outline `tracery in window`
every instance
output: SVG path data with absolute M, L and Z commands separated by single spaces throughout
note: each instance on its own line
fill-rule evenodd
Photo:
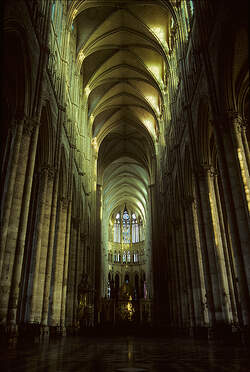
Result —
M 119 212 L 116 216 L 116 219 L 114 225 L 114 242 L 120 243 L 121 241 L 121 236 L 120 231 L 121 233 L 120 220 L 120 216 Z
M 131 259 L 130 252 L 129 250 L 127 253 L 127 262 L 130 262 Z
M 133 255 L 133 259 L 134 263 L 138 263 L 139 262 L 138 253 L 139 252 L 135 252 Z
M 123 229 L 122 232 L 123 243 L 130 243 L 130 218 L 127 210 L 125 205 L 123 214 L 123 218 L 122 223 L 123 224 L 122 229 Z
M 52 5 L 52 10 L 51 14 L 52 22 L 54 20 L 55 12 L 55 6 L 56 8 L 55 0 Z
M 123 255 L 123 263 L 126 263 L 126 252 L 124 252 Z
M 136 243 L 139 242 L 139 228 L 138 223 L 136 217 L 136 216 L 133 212 L 132 217 L 132 243 Z

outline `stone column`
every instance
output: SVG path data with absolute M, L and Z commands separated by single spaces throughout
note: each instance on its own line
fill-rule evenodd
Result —
M 82 272 L 86 272 L 86 249 L 87 249 L 86 245 L 86 241 L 87 237 L 85 233 L 81 233 L 80 236 L 81 243 L 82 257 Z
M 229 293 L 233 320 L 234 324 L 238 324 L 239 322 L 238 315 L 240 311 L 239 307 L 238 298 L 238 293 L 237 286 L 235 278 L 235 266 L 232 258 L 231 247 L 231 241 L 229 235 L 227 223 L 227 217 L 224 221 L 224 217 L 225 209 L 223 214 L 220 192 L 218 184 L 218 177 L 216 177 L 214 181 L 214 186 L 216 202 L 218 217 L 218 222 L 220 227 L 220 231 L 223 251 L 224 256 L 225 260 L 226 276 L 228 284 Z
M 54 179 L 52 201 L 50 218 L 49 229 L 48 244 L 46 262 L 45 278 L 44 285 L 43 300 L 42 311 L 41 324 L 46 327 L 48 324 L 49 299 L 51 285 L 52 269 L 53 250 L 54 246 L 55 237 L 56 215 L 57 211 L 58 193 L 59 176 L 59 172 L 56 172 Z
M 242 149 L 243 147 L 240 134 L 242 129 L 242 124 L 237 114 L 238 113 L 228 114 L 228 112 L 225 119 L 230 126 L 232 132 L 234 151 L 232 151 L 231 142 L 228 134 L 223 137 L 225 149 L 225 153 L 229 175 L 236 216 L 238 224 L 238 229 L 241 242 L 241 248 L 248 287 L 248 291 L 250 292 L 250 248 L 249 250 L 250 232 L 249 205 L 246 204 L 250 202 L 248 198 L 250 190 L 249 184 L 250 180 L 245 155 Z
M 243 123 L 242 128 L 242 139 L 245 155 L 248 168 L 248 172 L 250 173 L 250 154 L 248 141 L 246 135 L 246 127 L 245 123 Z
M 242 186 L 239 175 L 240 168 L 239 167 L 238 157 L 233 149 L 234 147 L 230 133 L 228 129 L 230 124 L 230 122 L 227 115 L 218 115 L 215 119 L 214 127 L 215 131 L 215 136 L 218 153 L 218 161 L 224 198 L 228 232 L 229 232 L 227 240 L 229 239 L 231 243 L 233 255 L 232 254 L 235 264 L 237 285 L 239 289 L 241 310 L 237 315 L 241 318 L 240 323 L 245 325 L 249 324 L 250 318 L 250 305 L 248 283 L 247 278 L 247 274 L 244 261 L 249 254 L 249 237 L 248 239 L 249 230 L 247 225 L 246 210 L 242 196 Z
M 177 243 L 176 247 L 178 271 L 179 271 L 180 290 L 181 296 L 182 312 L 183 328 L 188 330 L 189 326 L 190 315 L 189 300 L 189 291 L 188 287 L 186 267 L 184 247 L 185 241 L 184 243 L 183 228 L 183 222 L 181 219 L 177 227 L 177 238 L 176 236 Z
M 185 324 L 185 296 L 183 287 L 184 283 L 182 280 L 182 267 L 180 259 L 179 242 L 180 226 L 180 222 L 175 220 L 173 228 L 174 232 L 173 260 L 175 265 L 174 264 L 175 270 L 175 280 L 177 284 L 177 291 L 176 291 L 178 307 L 178 324 L 179 328 L 183 328 Z
M 76 271 L 77 275 L 76 280 L 76 284 L 75 297 L 76 305 L 78 305 L 77 297 L 78 291 L 78 286 L 81 280 L 81 279 L 83 272 L 83 256 L 81 234 L 81 221 L 82 220 L 78 219 L 79 223 L 78 221 L 77 238 L 77 262 Z
M 214 306 L 215 317 L 216 321 L 222 321 L 223 319 L 220 288 L 216 262 L 215 251 L 215 241 L 212 219 L 210 203 L 209 196 L 210 191 L 209 188 L 209 178 L 210 167 L 204 166 L 200 175 L 199 181 L 201 194 L 202 211 L 204 223 L 208 260 L 209 274 L 211 278 L 212 291 Z
M 74 297 L 75 292 L 76 260 L 76 253 L 77 231 L 77 222 L 75 217 L 71 218 L 70 242 L 69 254 L 68 273 L 67 298 L 67 302 L 66 306 L 67 310 L 66 317 L 66 325 L 69 326 L 74 326 L 74 302 L 75 295 Z
M 65 325 L 66 327 L 65 321 L 66 301 L 67 288 L 68 280 L 68 276 L 69 256 L 70 236 L 71 218 L 72 203 L 73 202 L 69 201 L 68 211 L 67 218 L 67 225 L 65 241 L 64 265 L 63 280 L 62 287 L 61 316 L 60 322 L 62 333 L 65 334 Z
M 24 192 L 24 187 L 26 176 L 26 171 L 28 162 L 31 136 L 34 128 L 34 121 L 30 120 L 25 121 L 23 131 L 20 150 L 19 152 L 18 165 L 16 169 L 15 185 L 14 185 L 11 208 L 8 223 L 8 229 L 3 259 L 0 290 L 0 322 L 5 324 L 7 320 L 8 304 L 9 302 L 10 290 L 12 282 L 13 267 L 15 258 L 17 242 L 18 236 L 21 211 L 23 202 L 23 198 L 26 200 Z M 17 258 L 20 258 L 19 253 Z M 13 318 L 12 314 L 10 318 Z
M 193 272 L 192 269 L 191 265 L 194 259 L 192 253 L 192 245 L 190 244 L 190 240 L 188 236 L 188 227 L 186 221 L 186 216 L 188 213 L 186 207 L 185 209 L 186 204 L 184 201 L 184 208 L 182 208 L 182 223 L 183 245 L 183 250 L 185 269 L 186 274 L 187 290 L 188 300 L 189 322 L 189 328 L 192 335 L 196 324 L 195 313 L 195 308 L 194 289 L 193 284 L 194 286 L 194 281 L 195 267 Z
M 13 136 L 11 150 L 11 155 L 9 160 L 8 171 L 9 175 L 8 178 L 8 182 L 6 186 L 6 193 L 3 200 L 3 212 L 1 226 L 2 224 L 1 235 L 0 258 L 0 276 L 1 278 L 2 266 L 8 230 L 9 220 L 10 215 L 11 211 L 12 200 L 14 192 L 15 181 L 16 177 L 16 173 L 18 165 L 19 155 L 23 131 L 24 124 L 27 120 L 24 115 L 20 115 L 22 116 L 14 119 L 14 123 L 12 125 L 12 130 Z M 4 180 L 0 181 L 3 182 Z
M 228 282 L 225 261 L 224 253 L 219 220 L 217 203 L 214 184 L 217 175 L 216 171 L 211 169 L 209 173 L 210 176 L 208 182 L 209 180 L 210 198 L 210 203 L 214 233 L 215 241 L 215 255 L 217 267 L 218 276 L 222 301 L 222 308 L 224 319 L 226 323 L 230 324 L 232 320 L 232 312 L 230 300 Z
M 195 322 L 196 326 L 204 326 L 204 316 L 202 306 L 202 301 L 203 303 L 201 292 L 201 285 L 198 259 L 197 254 L 197 242 L 195 238 L 194 227 L 194 221 L 192 213 L 192 205 L 194 201 L 192 197 L 190 197 L 185 199 L 184 203 L 185 209 L 185 214 L 184 212 L 186 226 L 187 230 L 187 234 L 189 250 L 190 264 L 190 271 L 192 283 L 192 290 L 194 302 L 194 306 Z M 205 288 L 203 287 L 203 291 L 205 292 Z M 203 281 L 203 286 L 204 286 L 204 279 Z
M 103 263 L 103 259 L 102 255 L 103 253 L 101 247 L 101 221 L 100 216 L 102 204 L 102 185 L 98 184 L 96 186 L 96 215 L 95 238 L 96 236 L 95 243 L 96 247 L 95 248 L 95 262 L 96 268 L 95 273 L 96 295 L 97 307 L 99 307 L 100 300 L 101 296 L 101 292 L 103 277 L 103 269 L 102 267 Z
M 248 195 L 250 191 L 250 177 L 248 163 L 249 163 L 248 159 L 249 151 L 247 152 L 246 153 L 245 148 L 243 140 L 245 130 L 245 124 L 242 118 L 239 113 L 235 112 L 229 112 L 228 115 L 228 119 L 231 123 L 231 129 L 234 146 L 237 152 L 239 163 L 240 161 L 241 175 L 243 180 L 245 192 L 247 192 L 246 188 L 247 186 L 248 191 Z M 250 197 L 249 195 L 248 202 L 250 202 Z
M 178 313 L 176 297 L 174 294 L 176 294 L 176 290 L 174 288 L 176 284 L 174 273 L 174 264 L 172 256 L 172 252 L 173 240 L 172 235 L 170 235 L 168 240 L 168 244 L 166 248 L 167 250 L 167 260 L 168 280 L 168 287 L 169 299 L 170 319 L 170 326 L 174 326 L 176 322 L 176 314 Z
M 41 292 L 39 288 L 40 284 L 39 279 L 40 269 L 39 271 L 42 245 L 44 215 L 46 204 L 47 191 L 48 175 L 48 167 L 44 167 L 40 173 L 40 183 L 39 194 L 38 213 L 36 227 L 36 239 L 34 249 L 35 249 L 34 256 L 34 267 L 33 276 L 31 279 L 33 283 L 31 291 L 31 301 L 28 321 L 32 323 L 33 322 L 40 323 L 39 310 L 38 310 L 40 299 Z
M 238 154 L 235 136 L 233 141 L 227 128 L 230 127 L 231 131 L 235 131 L 234 116 L 227 113 L 218 117 L 216 121 L 217 127 L 217 135 L 219 162 L 220 169 L 222 176 L 222 182 L 228 219 L 230 230 L 230 237 L 232 241 L 232 245 L 237 272 L 237 276 L 239 287 L 243 321 L 245 325 L 249 325 L 250 317 L 250 301 L 249 297 L 250 285 L 250 256 L 249 243 L 250 239 L 249 218 L 249 214 L 245 190 L 243 184 L 243 180 Z
M 214 310 L 212 306 L 208 306 L 208 300 L 206 292 L 206 284 L 208 289 L 210 292 L 209 281 L 206 282 L 205 274 L 206 272 L 206 264 L 204 261 L 206 260 L 205 247 L 203 247 L 203 253 L 201 247 L 202 242 L 201 237 L 199 231 L 199 225 L 197 211 L 197 205 L 195 199 L 191 206 L 190 213 L 191 222 L 193 219 L 193 224 L 189 223 L 192 230 L 189 232 L 192 234 L 194 243 L 194 257 L 197 257 L 197 269 L 198 279 L 197 277 L 200 293 L 200 301 L 202 313 L 201 314 L 201 323 L 196 325 L 209 326 L 209 318 L 212 325 L 213 314 L 210 313 Z
M 170 300 L 173 304 L 172 308 L 173 310 L 172 326 L 177 326 L 179 322 L 179 318 L 181 317 L 181 310 L 179 296 L 179 286 L 177 274 L 177 270 L 176 265 L 177 265 L 175 255 L 176 257 L 176 248 L 175 250 L 176 245 L 175 232 L 174 226 L 172 223 L 171 234 L 172 238 L 171 242 L 171 246 L 169 248 L 169 264 L 170 268 L 169 269 L 170 271 L 169 276 L 170 274 L 172 279 L 170 282 L 172 296 Z
M 54 277 L 52 292 L 52 299 L 50 319 L 50 326 L 59 326 L 60 324 L 61 307 L 62 295 L 62 288 L 64 268 L 65 241 L 66 235 L 67 210 L 68 204 L 68 199 L 63 198 L 59 201 L 58 216 L 58 227 L 56 244 L 55 248 Z
M 27 167 L 26 171 L 25 182 L 22 205 L 20 221 L 19 226 L 19 230 L 15 255 L 14 267 L 13 271 L 11 293 L 9 303 L 9 319 L 11 324 L 15 325 L 17 321 L 17 310 L 19 294 L 24 251 L 25 247 L 25 243 L 30 202 L 33 179 L 34 169 L 36 156 L 37 144 L 39 132 L 39 127 L 36 121 L 31 121 L 31 126 L 27 133 L 30 136 L 30 130 L 32 130 L 32 134 L 30 144 L 29 155 Z
M 149 192 L 150 208 L 149 213 L 151 213 L 152 236 L 155 238 L 152 241 L 152 260 L 153 270 L 154 274 L 152 278 L 152 284 L 154 300 L 154 318 L 156 323 L 160 320 L 157 318 L 157 314 L 160 314 L 160 304 L 158 292 L 161 286 L 160 275 L 161 262 L 160 261 L 159 247 L 158 236 L 159 238 L 157 220 L 158 222 L 157 209 L 157 201 L 156 188 L 154 184 L 149 185 Z
M 46 195 L 46 199 L 44 199 L 44 206 L 43 219 L 41 229 L 41 242 L 39 243 L 41 247 L 40 252 L 40 257 L 38 257 L 38 251 L 37 249 L 36 260 L 40 260 L 37 262 L 38 272 L 36 275 L 37 285 L 35 282 L 35 275 L 33 281 L 33 291 L 35 290 L 35 295 L 36 299 L 35 312 L 35 321 L 40 323 L 41 321 L 43 301 L 45 276 L 48 246 L 49 240 L 50 219 L 51 215 L 51 209 L 53 190 L 54 172 L 49 166 L 46 171 L 48 174 L 47 186 Z M 35 288 L 35 284 L 36 286 L 36 290 Z

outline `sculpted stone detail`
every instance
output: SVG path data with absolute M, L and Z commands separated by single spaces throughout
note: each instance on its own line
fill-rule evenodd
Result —
M 62 209 L 67 209 L 68 207 L 69 202 L 68 198 L 64 197 L 63 197 L 61 198 L 60 199 L 60 205 Z
M 30 118 L 26 117 L 23 124 L 24 128 L 23 126 L 23 131 L 24 135 L 29 136 L 29 138 L 32 134 L 34 130 L 37 126 L 38 125 L 38 121 L 32 118 Z

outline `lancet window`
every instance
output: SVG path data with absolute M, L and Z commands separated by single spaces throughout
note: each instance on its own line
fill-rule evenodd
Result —
M 122 230 L 123 243 L 130 243 L 130 217 L 127 210 L 126 211 L 126 206 L 123 213 Z
M 114 242 L 119 243 L 121 242 L 121 228 L 120 213 L 117 213 L 114 225 Z

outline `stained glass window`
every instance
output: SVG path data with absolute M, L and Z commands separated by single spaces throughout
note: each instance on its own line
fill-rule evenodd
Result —
M 193 2 L 194 1 L 190 0 L 189 5 L 190 3 L 191 15 L 193 15 L 194 11 L 194 7 Z
M 131 258 L 130 255 L 130 251 L 128 251 L 127 254 L 127 262 L 130 262 Z
M 133 212 L 132 217 L 132 243 L 136 243 L 139 242 L 139 228 L 138 223 L 136 217 L 136 216 Z
M 52 11 L 51 16 L 52 20 L 54 20 L 55 12 L 55 5 L 56 7 L 55 1 L 52 5 Z
M 133 259 L 136 264 L 139 260 L 138 258 L 138 254 L 136 251 L 133 255 Z
M 116 219 L 114 225 L 114 242 L 120 243 L 121 242 L 120 225 L 120 215 L 119 212 L 116 216 Z
M 124 251 L 123 256 L 123 263 L 126 263 L 126 253 Z
M 122 233 L 123 239 L 123 243 L 130 243 L 130 218 L 128 212 L 125 207 L 123 214 L 123 231 L 122 229 L 123 235 Z

